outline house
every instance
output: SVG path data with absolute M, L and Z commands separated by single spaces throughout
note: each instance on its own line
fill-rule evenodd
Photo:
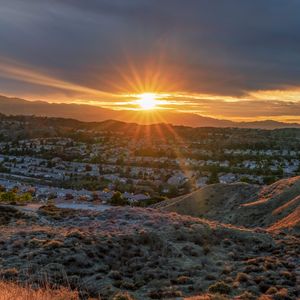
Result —
M 180 173 L 176 174 L 170 177 L 167 182 L 170 185 L 179 187 L 185 184 L 188 180 L 188 179 L 184 174 Z
M 145 201 L 151 198 L 150 197 L 149 195 L 141 194 L 135 194 L 137 195 L 133 195 L 129 198 L 128 199 L 128 200 L 130 203 L 139 202 Z
M 201 177 L 196 180 L 196 184 L 195 184 L 197 188 L 201 188 L 205 186 L 207 182 L 208 178 L 209 177 Z
M 236 181 L 237 180 L 237 176 L 235 174 L 229 173 L 221 176 L 219 176 L 219 179 L 220 183 L 231 183 Z

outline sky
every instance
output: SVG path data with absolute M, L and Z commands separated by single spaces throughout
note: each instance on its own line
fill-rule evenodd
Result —
M 300 122 L 300 0 L 294 0 L 98 0 L 0 0 L 0 94 L 34 100 L 44 100 L 50 102 L 86 103 L 114 109 L 138 109 L 139 94 L 155 93 L 159 109 L 182 111 L 231 120 L 254 120 L 271 119 L 290 122 Z

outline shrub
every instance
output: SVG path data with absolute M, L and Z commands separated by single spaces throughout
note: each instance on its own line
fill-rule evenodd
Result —
M 118 292 L 117 294 L 113 296 L 112 300 L 134 300 L 134 298 L 127 292 Z
M 208 291 L 212 293 L 229 294 L 231 291 L 231 287 L 229 285 L 222 281 L 218 282 L 217 282 L 209 287 Z
M 244 293 L 240 294 L 237 298 L 237 299 L 242 300 L 253 300 L 257 298 L 250 292 L 246 291 Z
M 180 277 L 175 278 L 177 279 L 171 280 L 172 283 L 180 285 L 183 285 L 192 283 L 192 281 L 190 277 L 186 276 L 178 276 Z
M 9 191 L 7 192 L 3 192 L 1 195 L 1 201 L 7 203 L 16 202 L 17 198 L 17 197 L 16 193 L 12 192 L 13 191 Z
M 120 272 L 116 270 L 112 270 L 111 272 L 110 270 L 109 277 L 115 280 L 119 280 L 122 279 L 122 276 Z
M 249 280 L 249 276 L 245 273 L 238 273 L 236 279 L 238 282 L 247 282 Z
M 17 277 L 19 273 L 17 269 L 15 268 L 9 268 L 11 269 L 6 269 L 1 271 L 1 277 L 2 277 L 6 279 L 10 279 L 15 278 Z
M 110 201 L 111 206 L 112 205 L 119 206 L 123 206 L 128 204 L 128 201 L 121 196 L 123 195 L 119 192 L 115 192 Z
M 285 288 L 281 288 L 283 289 L 279 289 L 281 290 L 279 291 L 274 295 L 273 296 L 274 299 L 277 300 L 282 300 L 289 299 L 289 293 L 287 289 Z
M 211 251 L 209 245 L 204 245 L 203 250 L 204 255 L 206 255 Z
M 178 297 L 182 297 L 182 292 L 178 290 L 170 289 L 166 289 L 168 290 L 160 290 L 152 291 L 149 293 L 149 297 L 153 299 L 161 299 L 166 298 L 173 299 Z
M 278 291 L 276 287 L 270 287 L 266 292 L 266 294 L 271 295 L 275 294 L 276 292 L 277 294 L 277 290 Z

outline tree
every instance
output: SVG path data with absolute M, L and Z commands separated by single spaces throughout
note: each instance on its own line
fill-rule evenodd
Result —
M 85 167 L 86 172 L 88 172 L 92 171 L 92 167 L 91 166 L 87 164 Z
M 174 197 L 178 195 L 179 191 L 177 186 L 171 185 L 169 186 L 169 190 L 168 194 L 170 197 Z
M 267 176 L 263 177 L 263 180 L 264 184 L 269 185 L 273 183 L 277 180 L 276 176 L 270 175 L 272 176 Z
M 99 194 L 98 196 L 97 192 L 94 191 L 92 194 L 92 200 L 95 201 L 99 200 Z
M 212 184 L 219 183 L 219 179 L 217 170 L 215 169 L 213 169 L 207 183 L 210 184 Z
M 17 196 L 16 193 L 15 193 L 11 191 L 7 191 L 9 192 L 5 192 L 1 194 L 1 201 L 10 203 L 11 202 L 15 202 L 17 200 Z
M 22 194 L 19 198 L 18 200 L 22 202 L 23 202 L 27 203 L 32 201 L 33 197 L 32 198 L 32 194 L 31 194 L 27 192 L 27 193 Z
M 123 198 L 121 193 L 118 191 L 114 193 L 112 197 L 110 202 L 112 205 L 121 206 L 128 204 L 127 200 Z
M 250 183 L 251 180 L 246 176 L 242 176 L 244 177 L 241 177 L 239 181 L 242 182 L 246 183 Z
M 74 197 L 71 193 L 67 193 L 65 196 L 66 201 L 67 200 L 71 200 L 75 198 Z

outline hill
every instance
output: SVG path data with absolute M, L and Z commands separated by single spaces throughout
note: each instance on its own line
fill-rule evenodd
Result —
M 300 177 L 280 180 L 268 186 L 261 188 L 257 186 L 244 183 L 224 184 L 216 184 L 207 186 L 188 195 L 176 198 L 159 203 L 156 207 L 164 211 L 175 212 L 196 217 L 203 217 L 225 223 L 248 227 L 248 228 L 259 227 L 263 227 L 271 230 L 280 229 L 291 229 L 296 231 L 300 231 Z
M 299 245 L 299 240 L 292 236 L 275 234 L 271 232 L 246 229 L 207 220 L 149 209 L 123 207 L 110 209 L 103 212 L 77 211 L 44 207 L 34 214 L 20 213 L 14 208 L 0 207 L 0 230 L 0 273 L 2 280 L 31 284 L 36 287 L 64 285 L 79 290 L 81 299 L 87 299 L 89 295 L 95 299 L 129 299 L 112 297 L 119 292 L 131 293 L 133 299 L 181 299 L 185 297 L 207 293 L 215 294 L 220 299 L 219 293 L 224 295 L 221 299 L 254 299 L 271 293 L 278 298 L 283 294 L 290 299 L 296 299 L 298 294 L 296 276 L 296 250 Z M 237 298 L 242 295 L 249 298 Z
M 300 128 L 300 124 L 296 123 L 286 123 L 269 120 L 253 122 L 235 122 L 228 120 L 217 119 L 203 116 L 197 114 L 160 110 L 148 111 L 144 111 L 142 115 L 139 111 L 121 110 L 116 110 L 108 109 L 97 106 L 79 104 L 49 103 L 45 101 L 28 101 L 23 99 L 0 96 L 0 113 L 8 115 L 29 115 L 53 117 L 68 118 L 76 119 L 80 121 L 89 122 L 99 122 L 111 119 L 114 120 L 141 124 L 143 125 L 159 123 L 164 123 L 176 125 L 181 125 L 193 127 L 224 127 L 253 128 L 269 129 L 284 128 Z

